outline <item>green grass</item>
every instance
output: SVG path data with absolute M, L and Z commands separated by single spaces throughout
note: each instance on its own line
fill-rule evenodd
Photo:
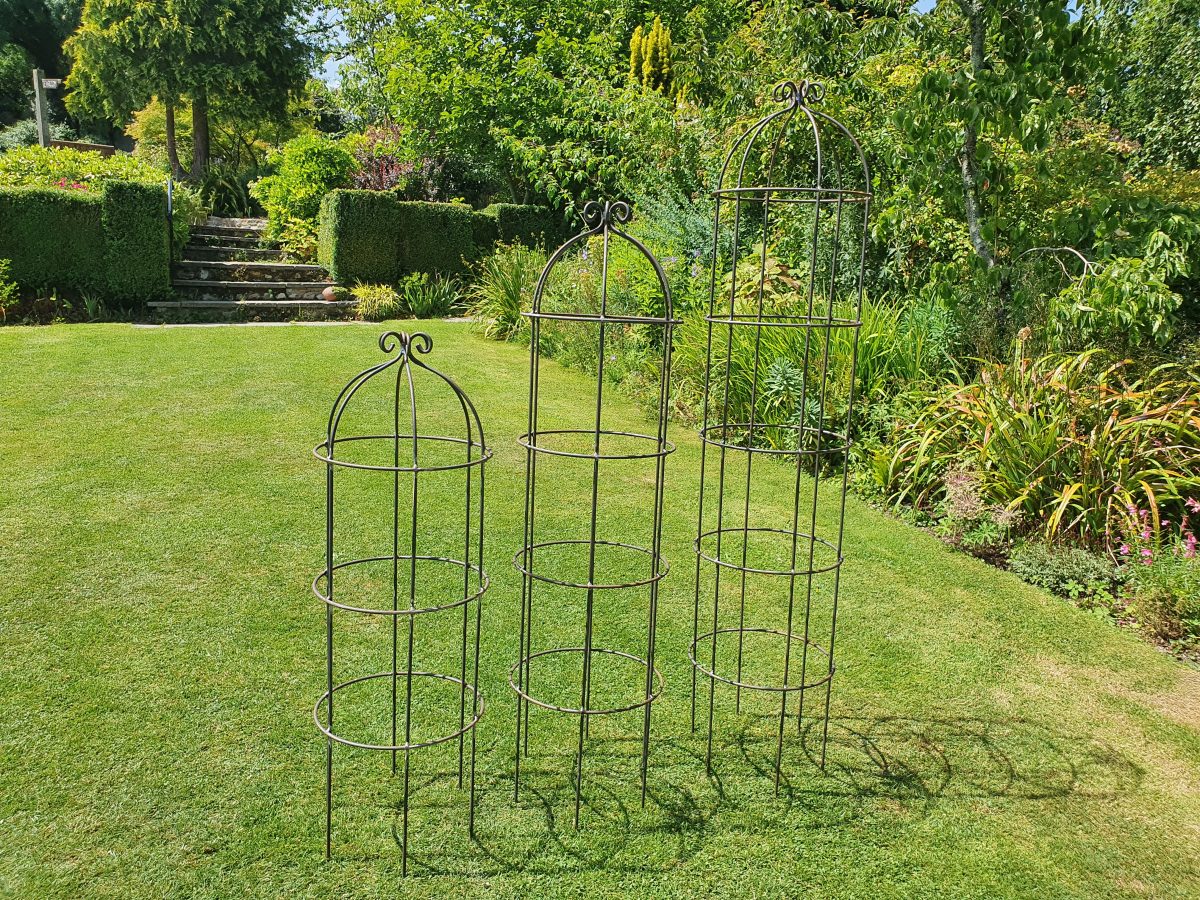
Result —
M 574 720 L 536 715 L 523 802 L 511 804 L 513 705 L 505 676 L 515 656 L 520 582 L 509 563 L 521 533 L 526 354 L 479 338 L 461 326 L 432 322 L 433 362 L 454 375 L 475 399 L 497 453 L 488 473 L 488 553 L 493 585 L 485 600 L 482 688 L 491 704 L 479 730 L 479 835 L 467 841 L 464 800 L 451 783 L 452 747 L 415 755 L 411 877 L 403 881 L 395 836 L 399 788 L 382 755 L 339 750 L 333 862 L 323 860 L 323 742 L 311 724 L 311 705 L 323 687 L 324 613 L 308 587 L 323 558 L 324 469 L 311 456 L 334 396 L 350 375 L 379 358 L 375 326 L 159 329 L 91 326 L 0 330 L 0 542 L 0 893 L 16 896 L 839 896 L 1197 896 L 1200 891 L 1200 676 L 1137 639 L 850 499 L 829 764 L 824 775 L 811 762 L 816 732 L 788 730 L 784 790 L 775 798 L 769 777 L 778 707 L 754 698 L 736 715 L 727 692 L 719 692 L 714 777 L 705 776 L 703 736 L 689 732 L 689 664 L 698 442 L 682 428 L 671 428 L 680 450 L 669 459 L 664 551 L 674 565 L 660 596 L 659 657 L 668 691 L 655 710 L 649 803 L 638 805 L 636 715 L 597 722 L 586 761 L 584 830 L 571 828 Z M 609 484 L 614 509 L 601 526 L 640 527 L 645 474 L 632 469 Z M 564 533 L 577 516 L 578 476 L 566 475 L 544 494 L 546 530 Z M 550 365 L 544 379 L 555 418 L 585 405 L 589 381 Z M 387 626 L 362 622 L 344 627 L 345 663 L 377 664 Z M 603 606 L 605 640 L 636 634 L 637 602 Z M 539 638 L 569 640 L 571 615 L 548 596 Z M 781 468 L 757 502 L 766 512 L 787 501 L 788 481 Z M 616 401 L 613 423 L 645 427 L 635 407 Z M 765 614 L 771 600 L 753 588 L 750 613 Z M 453 640 L 428 633 L 429 646 L 444 650 Z M 453 529 L 434 519 L 429 533 L 442 538 Z

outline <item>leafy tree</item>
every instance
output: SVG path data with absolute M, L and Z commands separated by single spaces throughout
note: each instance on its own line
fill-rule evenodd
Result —
M 29 116 L 31 97 L 31 69 L 42 67 L 50 77 L 65 74 L 67 62 L 62 52 L 62 43 L 78 23 L 83 0 L 0 0 L 0 123 L 11 122 Z M 57 98 L 51 94 L 51 103 L 56 104 Z
M 1119 60 L 1119 77 L 1111 91 L 1106 91 L 1105 116 L 1120 128 L 1124 135 L 1141 143 L 1139 158 L 1147 164 L 1170 164 L 1183 168 L 1200 168 L 1200 0 L 1109 0 L 1095 4 L 1095 16 L 1106 42 Z
M 190 101 L 192 113 L 192 178 L 201 179 L 208 165 L 211 147 L 209 121 L 211 104 L 224 101 L 264 118 L 285 116 L 289 98 L 304 84 L 314 50 L 301 29 L 303 19 L 310 9 L 309 0 L 86 0 L 80 27 L 65 45 L 75 64 L 68 79 L 68 106 L 75 111 L 105 117 L 121 124 L 156 96 L 164 103 L 168 152 L 173 172 L 182 174 L 175 138 L 175 110 L 183 100 Z
M 83 0 L 0 0 L 0 45 L 11 43 L 25 49 L 33 66 L 45 69 L 48 75 L 62 75 L 68 62 L 61 47 L 64 41 L 79 24 Z
M 1066 117 L 1076 109 L 1068 91 L 1085 77 L 1085 70 L 1099 59 L 1087 20 L 1073 21 L 1064 0 L 1039 3 L 1026 0 L 940 0 L 932 12 L 914 19 L 916 41 L 926 58 L 926 69 L 896 118 L 905 135 L 905 168 L 915 195 L 929 190 L 944 200 L 944 208 L 963 222 L 972 251 L 984 268 L 994 273 L 998 290 L 996 314 L 999 331 L 1005 331 L 1009 290 L 1003 264 L 1013 243 L 1018 243 L 1021 223 L 1004 218 L 1004 204 L 1011 194 L 1017 155 L 1036 166 Z

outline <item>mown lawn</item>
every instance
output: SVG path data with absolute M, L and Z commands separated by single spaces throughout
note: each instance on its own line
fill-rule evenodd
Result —
M 486 598 L 482 687 L 491 705 L 479 729 L 479 837 L 467 841 L 462 798 L 449 783 L 450 749 L 416 757 L 411 876 L 402 881 L 395 830 L 399 789 L 382 756 L 341 751 L 333 862 L 323 860 L 323 742 L 311 723 L 311 704 L 323 688 L 324 612 L 308 587 L 323 558 L 324 469 L 311 457 L 333 397 L 351 374 L 379 358 L 376 326 L 142 329 L 119 325 L 0 330 L 0 640 L 0 893 L 20 897 L 449 896 L 1200 896 L 1200 675 L 1091 616 L 942 545 L 850 499 L 829 766 L 822 775 L 809 760 L 816 734 L 789 732 L 786 784 L 776 798 L 769 779 L 776 706 L 750 701 L 739 718 L 720 694 L 715 775 L 705 776 L 702 736 L 688 729 L 697 441 L 673 426 L 664 539 L 673 567 L 661 594 L 659 657 L 668 692 L 656 706 L 648 807 L 638 805 L 636 717 L 597 724 L 588 760 L 583 831 L 571 828 L 573 720 L 537 717 L 522 804 L 511 804 L 513 705 L 505 678 L 516 653 L 519 582 L 509 561 L 520 540 L 526 359 L 521 349 L 485 342 L 460 325 L 431 323 L 435 363 L 455 375 L 476 401 L 497 454 L 489 473 L 488 563 L 495 583 Z M 583 376 L 551 368 L 543 379 L 569 406 L 590 388 Z M 628 426 L 644 426 L 635 407 L 625 405 Z M 630 475 L 629 498 L 645 484 Z

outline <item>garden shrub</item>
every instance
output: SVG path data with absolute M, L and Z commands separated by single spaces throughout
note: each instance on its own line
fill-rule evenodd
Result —
M 359 283 L 352 288 L 353 297 L 358 301 L 357 311 L 360 318 L 371 321 L 380 321 L 402 317 L 404 310 L 401 296 L 392 285 L 382 284 L 363 284 Z
M 1164 517 L 1182 515 L 1185 493 L 1195 488 L 1200 467 L 1200 390 L 1195 375 L 1176 365 L 1164 365 L 1138 376 L 1130 361 L 1107 363 L 1097 350 L 1077 355 L 1053 355 L 985 366 L 974 383 L 929 392 L 925 408 L 914 420 L 900 423 L 886 465 L 879 471 L 893 503 L 929 509 L 945 496 L 947 473 L 965 465 L 978 474 L 980 494 L 987 504 L 1019 512 L 1029 525 L 1040 528 L 1047 539 L 1071 535 L 1096 546 L 1113 547 L 1113 524 L 1127 507 L 1149 507 Z
M 288 236 L 294 251 L 304 248 L 305 242 L 298 236 L 304 232 L 316 236 L 318 216 L 323 199 L 329 191 L 349 185 L 356 166 L 353 156 L 342 146 L 318 135 L 308 134 L 287 142 L 273 158 L 275 173 L 259 179 L 250 185 L 250 195 L 266 209 L 268 220 L 268 235 L 273 238 Z
M 471 306 L 469 313 L 476 325 L 487 337 L 498 340 L 511 340 L 524 329 L 527 321 L 521 314 L 531 308 L 533 294 L 540 274 L 546 262 L 545 253 L 518 245 L 502 246 L 479 263 L 470 293 Z
M 1049 544 L 1041 541 L 1027 541 L 1017 545 L 1009 555 L 1009 568 L 1023 580 L 1057 595 L 1078 601 L 1083 600 L 1094 602 L 1096 598 L 1111 601 L 1113 587 L 1120 579 L 1120 573 L 1107 557 L 1078 546 Z
M 53 288 L 97 292 L 105 290 L 107 258 L 103 225 L 103 202 L 99 192 L 83 189 L 62 189 L 55 187 L 19 187 L 0 189 L 0 257 L 12 259 L 12 278 L 21 286 L 31 289 Z
M 497 203 L 485 208 L 482 213 L 496 221 L 496 234 L 492 242 L 498 241 L 505 244 L 520 244 L 530 247 L 552 247 L 559 243 L 565 236 L 560 216 L 549 208 L 530 205 Z
M 463 273 L 484 252 L 476 243 L 474 220 L 477 214 L 468 206 L 450 203 L 432 203 L 420 201 L 399 201 L 398 205 L 399 254 L 402 271 L 453 274 Z
M 159 187 L 131 182 L 114 182 L 105 186 L 102 195 L 102 212 L 101 219 L 105 249 L 106 296 L 115 299 L 146 300 L 170 294 L 170 252 L 167 231 L 164 225 L 166 214 L 165 192 Z
M 1200 536 L 1193 520 L 1200 521 L 1200 499 L 1191 495 L 1184 500 L 1182 516 L 1170 522 L 1154 508 L 1129 506 L 1121 521 L 1122 542 L 1118 552 L 1128 576 L 1130 609 L 1134 616 L 1151 630 L 1155 637 L 1194 651 L 1200 649 Z
M 95 151 L 81 151 L 68 148 L 44 148 L 32 146 L 0 154 L 0 187 L 46 187 L 75 192 L 99 192 L 109 184 L 132 183 L 147 185 L 165 193 L 167 174 L 143 160 L 120 153 L 105 157 Z M 175 182 L 173 190 L 174 245 L 178 252 L 186 244 L 191 225 L 203 221 L 206 211 L 199 193 L 191 185 Z
M 19 286 L 11 277 L 11 261 L 7 259 L 0 259 L 0 321 L 4 320 L 8 309 L 15 306 L 19 298 Z
M 458 282 L 454 277 L 420 272 L 408 275 L 402 281 L 400 291 L 406 313 L 417 318 L 440 318 L 448 315 L 459 303 L 460 290 Z
M 36 119 L 23 119 L 6 128 L 0 129 L 0 152 L 5 152 L 24 147 L 37 145 L 39 141 L 38 128 Z M 51 122 L 49 126 L 51 140 L 66 141 L 77 139 L 75 133 L 67 126 L 61 123 Z
M 142 300 L 164 295 L 171 289 L 166 220 L 165 192 L 162 187 L 128 182 L 109 182 L 99 189 L 44 187 L 0 188 L 0 256 L 12 259 L 12 278 L 27 289 L 52 289 L 94 293 L 109 299 Z

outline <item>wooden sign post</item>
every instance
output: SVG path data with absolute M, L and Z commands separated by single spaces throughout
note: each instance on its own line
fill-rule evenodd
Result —
M 39 143 L 43 148 L 48 148 L 50 144 L 49 124 L 47 115 L 46 90 L 43 70 L 39 69 L 33 69 L 34 107 Z

